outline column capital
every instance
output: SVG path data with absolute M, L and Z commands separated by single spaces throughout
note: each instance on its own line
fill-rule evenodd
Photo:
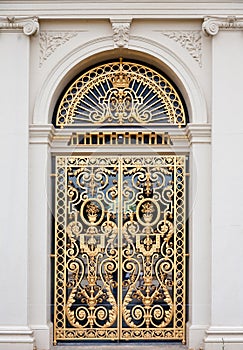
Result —
M 30 144 L 46 144 L 50 145 L 53 140 L 54 135 L 55 133 L 55 129 L 53 125 L 51 124 L 44 125 L 36 124 L 31 124 L 29 127 L 29 140 Z
M 192 124 L 188 123 L 186 129 L 186 133 L 189 140 L 190 144 L 197 143 L 205 144 L 206 143 L 210 144 L 211 142 L 211 124 Z
M 243 17 L 228 16 L 226 17 L 213 17 L 209 16 L 211 17 L 205 17 L 202 26 L 202 31 L 203 31 L 205 35 L 210 36 L 208 35 L 214 36 L 218 33 L 220 29 L 229 30 L 239 30 L 243 30 Z
M 38 33 L 39 31 L 39 24 L 38 17 L 0 17 L 0 30 L 12 31 L 21 30 L 22 30 L 25 35 L 30 36 Z

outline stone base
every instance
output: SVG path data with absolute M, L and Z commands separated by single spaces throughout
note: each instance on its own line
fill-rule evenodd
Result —
M 223 348 L 223 344 L 221 341 L 221 344 L 211 343 L 207 343 L 205 344 L 203 349 L 206 350 L 242 350 L 243 348 L 243 342 L 239 343 L 231 343 L 225 342 Z
M 0 350 L 33 350 L 35 345 L 32 329 L 31 331 L 30 328 L 26 327 L 21 327 L 17 326 L 15 327 L 0 327 Z
M 204 346 L 205 350 L 242 350 L 243 348 L 243 328 L 241 327 L 211 327 L 206 331 L 206 335 L 205 340 L 204 339 L 205 345 Z
M 35 349 L 33 345 L 34 344 L 18 343 L 0 343 L 0 350 L 33 350 Z
M 203 325 L 192 325 L 189 323 L 187 323 L 186 332 L 186 344 L 188 345 L 188 349 L 203 349 L 204 347 L 204 343 L 205 333 L 208 327 L 209 326 Z
M 48 350 L 52 349 L 53 339 L 53 327 L 52 323 L 50 323 L 46 325 L 31 325 L 31 329 L 33 330 L 35 340 L 35 344 L 38 350 Z

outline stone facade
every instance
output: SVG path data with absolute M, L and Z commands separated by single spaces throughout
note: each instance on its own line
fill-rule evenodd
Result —
M 52 117 L 55 105 L 65 86 L 82 70 L 109 59 L 124 57 L 150 64 L 162 70 L 179 87 L 187 106 L 190 121 L 184 131 L 186 142 L 177 142 L 174 151 L 188 154 L 190 159 L 190 176 L 188 193 L 189 245 L 187 343 L 188 349 L 223 350 L 241 350 L 243 346 L 243 294 L 243 267 L 243 227 L 241 221 L 243 210 L 242 200 L 243 196 L 242 177 L 243 121 L 241 108 L 237 107 L 235 101 L 242 98 L 243 90 L 242 86 L 243 76 L 242 64 L 243 50 L 243 3 L 239 1 L 143 1 L 62 1 L 8 1 L 2 0 L 0 4 L 1 102 L 1 175 L 2 180 L 0 220 L 1 224 L 0 267 L 1 284 L 0 329 L 0 350 L 48 350 L 52 348 L 52 326 L 50 313 L 51 293 L 50 255 L 51 249 L 51 155 L 66 151 L 65 145 L 52 125 Z

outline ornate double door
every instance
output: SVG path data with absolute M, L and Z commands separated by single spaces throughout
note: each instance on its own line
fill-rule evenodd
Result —
M 77 340 L 184 340 L 185 334 L 185 156 L 132 156 L 56 156 L 55 241 L 54 335 L 54 344 L 58 341 Z

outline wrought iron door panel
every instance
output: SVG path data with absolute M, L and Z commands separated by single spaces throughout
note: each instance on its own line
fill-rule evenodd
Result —
M 122 195 L 124 211 L 123 215 L 122 238 L 122 264 L 123 272 L 122 293 L 122 312 L 123 316 L 121 336 L 122 339 L 183 339 L 184 329 L 184 240 L 184 157 L 147 157 L 141 158 L 128 157 L 123 160 L 123 168 Z
M 173 339 L 184 340 L 185 312 L 185 251 L 184 214 L 185 156 L 107 157 L 85 157 L 75 156 L 71 157 L 59 156 L 56 160 L 56 208 L 55 247 L 55 289 L 54 342 L 58 340 L 105 339 Z

